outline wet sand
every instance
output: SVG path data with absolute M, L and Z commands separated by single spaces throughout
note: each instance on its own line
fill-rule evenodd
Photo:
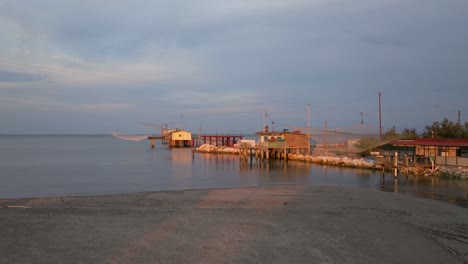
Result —
M 273 187 L 176 191 L 98 196 L 0 200 L 0 263 L 427 263 L 468 263 L 468 209 L 443 202 L 360 188 L 324 186 L 279 186 Z

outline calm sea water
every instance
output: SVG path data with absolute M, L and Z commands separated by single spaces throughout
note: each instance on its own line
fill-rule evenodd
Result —
M 466 207 L 468 186 L 467 181 L 447 180 L 399 175 L 397 182 L 392 175 L 383 176 L 381 172 L 307 164 L 302 162 L 266 161 L 250 164 L 240 163 L 237 156 L 194 153 L 189 149 L 170 149 L 165 145 L 157 144 L 155 149 L 150 149 L 148 141 L 127 141 L 108 135 L 42 135 L 38 136 L 0 136 L 0 198 L 16 198 L 124 193 L 131 192 L 232 187 L 283 185 L 333 185 L 356 186 L 386 191 L 397 192 L 452 202 Z

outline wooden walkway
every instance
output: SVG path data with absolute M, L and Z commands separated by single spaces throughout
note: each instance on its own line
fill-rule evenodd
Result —
M 240 160 L 248 161 L 250 159 L 251 164 L 254 157 L 256 161 L 261 160 L 280 159 L 278 160 L 288 160 L 288 154 L 293 153 L 298 153 L 306 154 L 308 151 L 308 149 L 304 148 L 279 147 L 257 146 L 254 147 L 246 145 L 241 145 L 239 149 L 239 156 Z
M 202 144 L 208 144 L 216 146 L 216 147 L 221 146 L 233 147 L 238 141 L 243 139 L 245 137 L 242 135 L 198 135 L 196 139 L 197 140 L 196 145 L 198 146 Z

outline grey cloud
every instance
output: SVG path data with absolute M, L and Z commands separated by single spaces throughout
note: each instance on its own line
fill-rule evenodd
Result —
M 45 77 L 40 75 L 24 73 L 5 71 L 0 71 L 0 82 L 8 82 L 12 83 L 23 82 L 32 82 L 44 80 L 47 78 Z
M 374 111 L 377 92 L 382 91 L 384 95 L 384 107 L 390 107 L 390 102 L 403 102 L 416 108 L 428 103 L 463 105 L 467 92 L 468 31 L 463 27 L 468 23 L 468 2 L 455 0 L 373 1 L 299 1 L 282 5 L 279 1 L 258 1 L 229 3 L 216 1 L 75 1 L 44 1 L 7 1 L 9 5 L 0 6 L 0 15 L 18 23 L 25 33 L 16 46 L 40 48 L 29 48 L 30 55 L 48 59 L 50 53 L 59 54 L 53 63 L 61 65 L 68 69 L 76 69 L 75 65 L 65 65 L 67 57 L 83 66 L 80 71 L 92 71 L 92 64 L 96 62 L 110 72 L 115 65 L 145 64 L 162 66 L 170 78 L 163 80 L 168 88 L 164 90 L 156 85 L 137 89 L 126 83 L 110 84 L 99 83 L 97 88 L 76 83 L 54 93 L 60 100 L 68 102 L 79 99 L 82 104 L 97 103 L 91 98 L 107 98 L 111 102 L 135 104 L 149 113 L 168 112 L 169 108 L 185 109 L 192 108 L 200 112 L 213 110 L 204 106 L 216 101 L 228 110 L 242 103 L 242 107 L 260 107 L 286 102 L 290 108 L 299 101 L 298 112 L 302 111 L 306 103 L 328 107 L 335 107 L 336 111 L 320 115 L 338 123 L 347 123 L 354 118 L 359 121 L 359 111 Z M 28 80 L 28 76 L 2 76 L 0 72 L 0 80 Z M 423 125 L 433 118 L 422 114 L 414 122 Z M 400 120 L 403 116 L 386 111 L 386 120 Z M 258 100 L 246 100 L 241 94 L 258 96 Z M 1 48 L 0 56 L 9 55 L 7 47 Z M 353 109 L 344 109 L 345 104 Z M 434 94 L 423 93 L 429 90 Z

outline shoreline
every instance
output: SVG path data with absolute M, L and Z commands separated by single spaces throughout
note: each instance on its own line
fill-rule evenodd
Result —
M 288 160 L 304 162 L 308 163 L 341 167 L 365 169 L 377 170 L 381 170 L 385 168 L 379 168 L 374 164 L 363 158 L 356 158 L 344 156 L 345 157 L 337 156 L 327 156 L 319 155 L 315 156 L 311 155 L 296 154 L 288 153 Z M 419 176 L 450 178 L 468 180 L 468 168 L 460 167 L 455 168 L 442 166 L 438 166 L 433 170 L 428 168 L 416 167 L 399 167 L 399 173 L 403 173 Z M 226 147 L 224 146 L 218 147 L 208 144 L 204 144 L 194 149 L 196 152 L 205 153 L 222 154 L 239 155 L 239 148 Z
M 354 187 L 326 186 L 274 186 L 260 187 L 151 192 L 110 195 L 0 200 L 0 222 L 3 238 L 0 242 L 0 263 L 62 263 L 66 262 L 119 263 L 311 263 L 319 262 L 344 263 L 462 263 L 468 262 L 467 209 L 439 201 Z

